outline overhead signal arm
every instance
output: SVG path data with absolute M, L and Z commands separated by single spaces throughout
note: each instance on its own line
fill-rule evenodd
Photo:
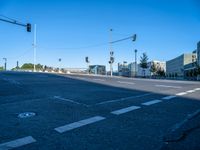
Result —
M 20 23 L 15 20 L 11 20 L 5 19 L 0 18 L 0 22 L 1 21 L 13 24 L 21 26 L 26 27 L 27 31 L 27 32 L 31 32 L 31 24 L 29 23 L 26 24 Z

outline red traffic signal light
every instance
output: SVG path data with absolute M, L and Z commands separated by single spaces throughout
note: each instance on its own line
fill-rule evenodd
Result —
M 31 32 L 31 24 L 29 23 L 28 22 L 26 28 L 27 26 L 27 32 Z

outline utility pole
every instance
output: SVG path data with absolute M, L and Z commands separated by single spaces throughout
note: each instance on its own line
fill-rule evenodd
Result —
M 7 69 L 7 58 L 3 58 L 4 62 L 5 60 L 4 67 L 5 72 Z
M 17 61 L 16 69 L 18 70 L 19 68 L 19 62 Z
M 89 57 L 87 57 L 89 56 L 85 57 L 85 61 L 87 64 L 88 73 L 87 71 L 88 75 L 89 73 L 89 66 L 90 60 L 89 62 Z
M 134 50 L 135 54 L 135 78 L 137 75 L 137 49 Z
M 113 74 L 113 66 L 112 65 L 114 61 L 114 56 L 113 58 L 114 53 L 112 49 L 112 33 L 113 29 L 110 29 L 110 43 L 109 41 L 110 45 L 110 62 L 109 60 L 110 68 L 110 74 L 111 78 Z
M 59 61 L 59 65 L 58 72 L 61 73 L 61 60 L 63 59 L 59 58 L 58 61 Z
M 34 39 L 33 43 L 34 55 L 34 72 L 36 72 L 36 66 L 35 68 L 36 62 L 36 44 L 37 34 L 36 36 L 37 33 L 36 28 L 36 24 L 34 24 Z

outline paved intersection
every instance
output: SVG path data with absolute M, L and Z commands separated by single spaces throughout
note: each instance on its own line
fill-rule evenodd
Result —
M 75 75 L 59 75 L 36 73 L 4 72 L 0 72 L 0 117 L 1 121 L 0 128 L 0 149 L 28 149 L 32 150 L 39 149 L 117 149 L 161 149 L 164 143 L 163 139 L 168 132 L 175 126 L 182 121 L 189 115 L 197 111 L 200 107 L 200 82 L 160 80 L 138 79 L 133 79 L 114 77 L 89 76 Z M 17 118 L 18 114 L 23 112 L 35 112 L 36 116 L 28 118 Z

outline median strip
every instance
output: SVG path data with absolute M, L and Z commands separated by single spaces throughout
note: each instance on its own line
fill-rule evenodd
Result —
M 77 122 L 72 123 L 59 127 L 55 128 L 56 131 L 60 133 L 66 132 L 80 127 L 90 124 L 100 121 L 106 119 L 105 117 L 99 116 L 94 116 L 96 117 L 92 117 L 87 119 L 81 120 Z
M 132 106 L 125 108 L 113 111 L 110 113 L 117 115 L 123 114 L 137 109 L 138 109 L 142 108 L 138 106 Z
M 0 144 L 0 149 L 3 150 L 8 150 L 20 147 L 25 145 L 30 144 L 34 142 L 36 142 L 36 140 L 31 136 L 26 136 L 28 137 L 21 138 L 8 142 Z
M 147 106 L 152 105 L 163 101 L 160 100 L 151 100 L 153 101 L 149 101 L 141 104 Z

